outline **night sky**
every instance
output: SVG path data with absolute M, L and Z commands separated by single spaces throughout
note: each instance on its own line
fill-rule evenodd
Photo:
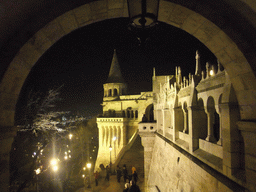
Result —
M 151 91 L 151 83 L 153 67 L 156 67 L 156 75 L 167 75 L 175 73 L 175 66 L 181 66 L 182 74 L 187 76 L 189 72 L 194 73 L 195 67 L 195 51 L 199 50 L 201 57 L 202 68 L 205 69 L 205 62 L 216 63 L 216 59 L 210 51 L 196 39 L 184 31 L 160 22 L 155 31 L 153 32 L 144 49 L 138 46 L 138 42 L 134 34 L 127 29 L 128 19 L 124 18 L 101 21 L 100 22 L 86 26 L 75 31 L 62 38 L 45 53 L 34 66 L 22 88 L 17 106 L 17 112 L 21 112 L 26 104 L 27 96 L 30 90 L 44 92 L 50 89 L 57 88 L 62 85 L 64 86 L 60 89 L 62 101 L 57 103 L 57 109 L 67 111 L 78 112 L 86 116 L 100 114 L 102 110 L 101 105 L 103 94 L 103 85 L 107 79 L 110 67 L 114 49 L 116 49 L 119 62 L 123 76 L 128 85 L 131 94 L 137 94 L 143 91 Z

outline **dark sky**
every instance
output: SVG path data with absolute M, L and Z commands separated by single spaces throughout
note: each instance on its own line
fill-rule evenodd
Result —
M 116 49 L 119 62 L 123 76 L 128 85 L 131 94 L 135 94 L 141 91 L 151 91 L 152 68 L 156 67 L 156 75 L 163 75 L 174 74 L 175 70 L 175 66 L 181 66 L 182 74 L 187 76 L 189 72 L 194 73 L 195 67 L 195 53 L 197 49 L 201 54 L 202 68 L 205 68 L 205 62 L 215 63 L 216 59 L 207 48 L 196 39 L 184 31 L 163 23 L 159 23 L 157 29 L 153 32 L 144 49 L 138 46 L 138 42 L 135 36 L 127 28 L 128 20 L 124 18 L 108 20 L 86 26 L 71 33 L 61 39 L 50 48 L 39 60 L 33 68 L 23 86 L 17 106 L 17 111 L 20 111 L 26 103 L 28 93 L 30 90 L 44 92 L 50 89 L 64 85 L 61 89 L 61 95 L 62 101 L 58 103 L 57 107 L 59 110 L 78 111 L 85 115 L 95 115 L 101 113 L 101 106 L 103 91 L 103 85 L 107 79 L 110 67 L 114 49 Z

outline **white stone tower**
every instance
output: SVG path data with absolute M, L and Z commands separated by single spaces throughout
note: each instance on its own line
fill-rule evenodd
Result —
M 108 78 L 106 82 L 103 86 L 104 88 L 104 92 L 103 103 L 101 104 L 103 108 L 103 112 L 102 116 L 97 118 L 97 124 L 99 131 L 99 145 L 98 154 L 95 166 L 95 169 L 99 169 L 99 167 L 102 163 L 105 166 L 112 164 L 113 168 L 118 164 L 123 155 L 131 146 L 133 142 L 136 138 L 138 134 L 138 124 L 141 120 L 143 115 L 144 114 L 151 110 L 152 105 L 153 93 L 151 92 L 143 92 L 137 95 L 127 95 L 127 86 L 122 76 L 116 53 L 115 50 L 113 56 Z M 113 149 L 110 152 L 110 146 Z
M 123 79 L 118 61 L 117 55 L 116 54 L 116 50 L 114 50 L 113 58 L 112 61 L 110 69 L 108 78 L 105 84 L 103 85 L 104 89 L 104 96 L 103 100 L 106 101 L 114 100 L 118 98 L 118 97 L 122 95 L 127 94 L 127 86 Z

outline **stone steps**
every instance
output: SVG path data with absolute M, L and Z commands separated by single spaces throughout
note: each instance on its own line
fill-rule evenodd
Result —
M 122 168 L 125 163 L 128 171 L 129 176 L 131 173 L 131 169 L 133 165 L 136 169 L 139 177 L 140 178 L 144 177 L 144 149 L 142 145 L 141 144 L 141 139 L 138 135 L 132 146 L 123 156 L 120 161 L 119 166 Z

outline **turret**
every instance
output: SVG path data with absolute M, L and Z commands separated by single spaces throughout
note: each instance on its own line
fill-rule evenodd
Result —
M 112 61 L 110 69 L 108 78 L 105 84 L 103 85 L 104 89 L 104 99 L 102 100 L 113 100 L 117 98 L 121 95 L 127 94 L 127 86 L 122 76 L 116 53 L 116 50 L 114 50 L 113 58 Z
M 200 56 L 198 50 L 196 52 L 195 60 L 196 58 L 196 63 L 195 76 L 201 76 L 201 71 Z

